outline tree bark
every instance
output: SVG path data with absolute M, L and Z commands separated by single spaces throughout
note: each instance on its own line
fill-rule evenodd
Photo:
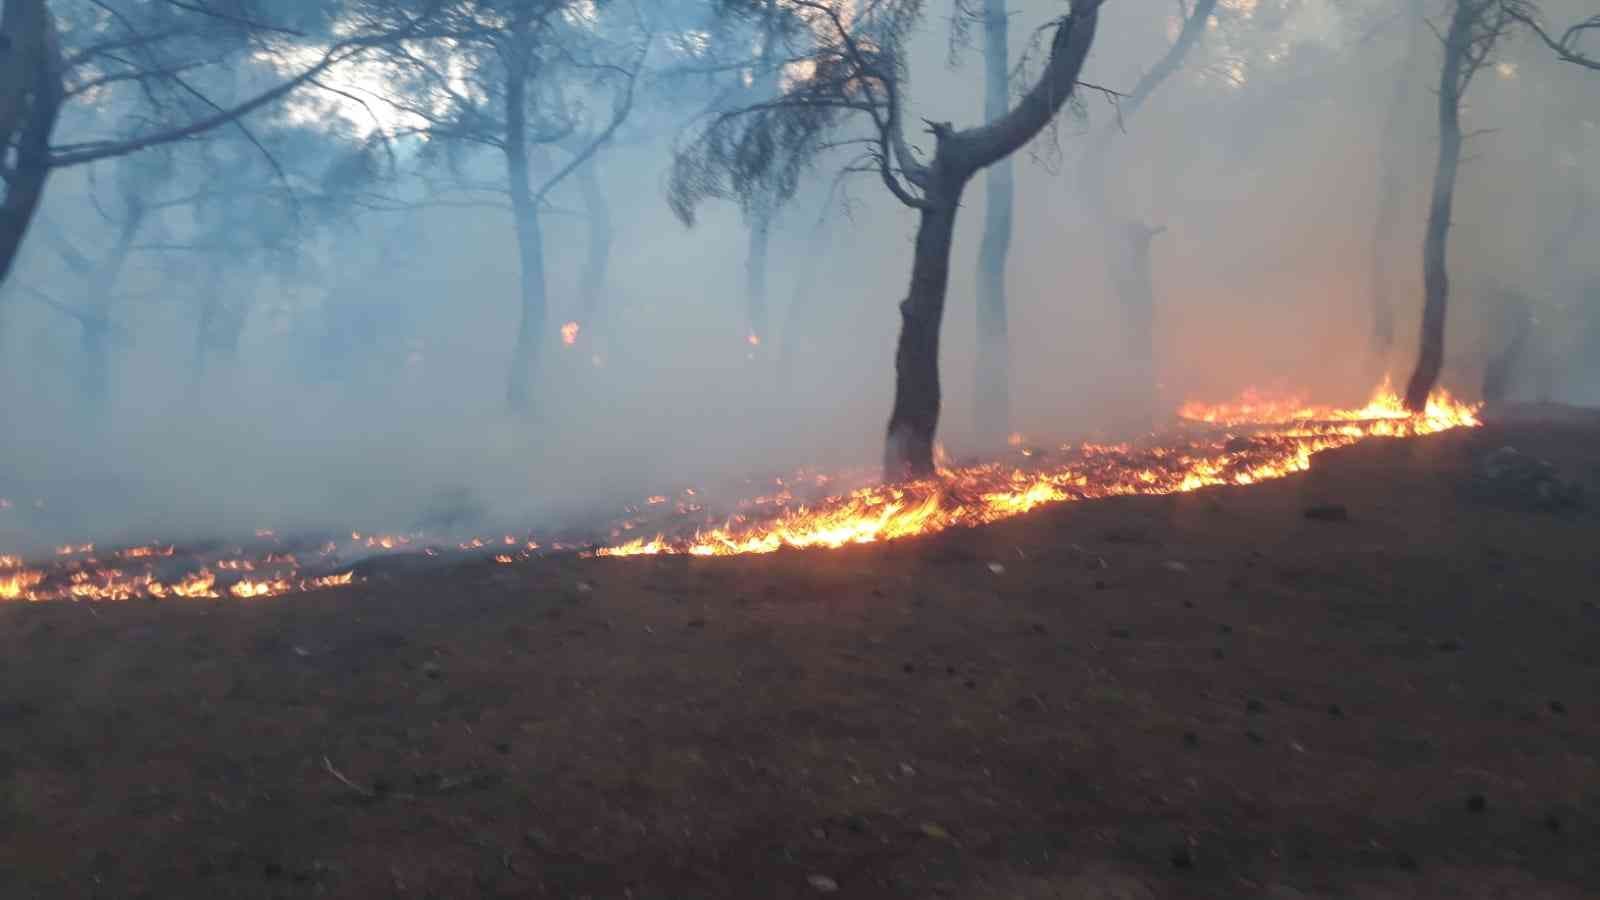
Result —
M 956 217 L 962 192 L 975 173 L 1015 153 L 1046 127 L 1073 92 L 1095 34 L 1100 3 L 1095 0 L 1080 0 L 1057 25 L 1051 43 L 1049 59 L 1037 82 L 1004 117 L 960 132 L 941 122 L 930 127 L 936 142 L 932 159 L 923 167 L 901 150 L 894 151 L 903 169 L 915 168 L 915 181 L 924 191 L 916 205 L 920 213 L 909 291 L 901 305 L 902 325 L 896 356 L 896 392 L 886 437 L 883 475 L 890 481 L 934 476 L 933 444 L 939 418 L 941 397 L 938 371 L 939 337 L 948 285 L 949 264 Z M 903 134 L 895 133 L 894 144 L 904 146 Z M 895 178 L 885 169 L 886 182 Z
M 1406 151 L 1410 144 L 1401 134 L 1404 122 L 1408 120 L 1415 62 L 1420 56 L 1419 38 L 1425 15 L 1424 0 L 1412 0 L 1407 13 L 1407 34 L 1403 60 L 1385 116 L 1378 155 L 1379 177 L 1378 211 L 1375 219 L 1371 255 L 1370 290 L 1372 301 L 1372 332 L 1370 336 L 1370 348 L 1373 358 L 1381 364 L 1386 364 L 1395 339 L 1395 309 L 1392 295 L 1388 262 L 1397 224 L 1405 207 L 1404 185 L 1409 181 L 1407 168 L 1403 162 L 1412 158 Z
M 987 172 L 984 228 L 977 266 L 977 333 L 974 422 L 977 440 L 990 447 L 1001 447 L 1011 431 L 1009 382 L 1010 378 L 1006 270 L 1013 229 L 1014 185 L 1014 164 L 1008 157 L 994 164 Z M 1006 114 L 1009 102 L 1009 14 L 1007 0 L 984 0 L 984 22 L 985 120 L 993 122 Z
M 959 200 L 967 179 L 959 173 L 948 173 L 931 183 L 926 196 L 928 208 L 922 210 L 916 239 L 909 295 L 900 306 L 902 325 L 896 356 L 896 394 L 888 429 L 884 463 L 886 480 L 897 481 L 934 475 L 933 445 L 940 411 L 941 395 L 938 369 L 940 331 L 948 284 L 950 255 Z
M 8 277 L 39 204 L 50 169 L 49 145 L 63 98 L 61 62 L 54 21 L 43 0 L 7 0 L 0 23 L 0 38 L 4 38 L 5 48 L 0 50 L 0 168 L 7 182 L 5 200 L 0 206 L 0 286 Z M 7 171 L 4 156 L 14 143 L 16 148 L 14 163 Z
M 1425 411 L 1427 399 L 1435 386 L 1442 368 L 1449 286 L 1446 258 L 1447 242 L 1463 139 L 1460 124 L 1460 104 L 1472 31 L 1481 12 L 1481 5 L 1467 0 L 1456 0 L 1454 15 L 1447 35 L 1438 98 L 1439 147 L 1423 250 L 1424 300 L 1418 361 L 1408 384 L 1404 400 L 1407 408 L 1416 412 Z
M 546 314 L 546 292 L 542 236 L 537 205 L 531 190 L 527 128 L 527 79 L 529 72 L 529 54 L 525 43 L 519 41 L 508 61 L 506 100 L 506 131 L 504 146 L 519 260 L 520 280 L 520 317 L 507 386 L 507 406 L 514 414 L 530 412 L 532 387 L 542 349 Z

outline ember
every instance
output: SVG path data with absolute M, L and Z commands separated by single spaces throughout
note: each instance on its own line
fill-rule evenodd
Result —
M 632 507 L 607 530 L 616 545 L 595 550 L 597 556 L 676 554 L 718 556 L 877 542 L 998 521 L 1050 503 L 1132 494 L 1168 494 L 1217 485 L 1254 483 L 1306 470 L 1314 453 L 1374 436 L 1407 437 L 1478 425 L 1477 409 L 1438 391 L 1421 414 L 1409 414 L 1386 381 L 1360 409 L 1341 409 L 1249 392 L 1235 402 L 1217 405 L 1187 404 L 1179 410 L 1179 427 L 1137 443 L 1065 445 L 1046 452 L 1013 434 L 1012 458 L 958 468 L 942 460 L 937 479 L 889 486 L 870 483 L 868 478 L 800 472 L 792 478 L 774 478 L 763 492 L 753 484 L 730 517 L 713 525 L 693 488 L 682 489 L 680 502 L 659 493 Z M 132 546 L 93 557 L 94 544 L 63 545 L 53 560 L 30 566 L 18 555 L 0 555 L 0 600 L 123 600 L 135 598 L 255 599 L 353 584 L 354 570 L 318 575 L 303 574 L 301 559 L 315 557 L 321 567 L 347 569 L 349 562 L 385 553 L 416 552 L 435 557 L 447 545 L 430 544 L 421 536 L 348 532 L 348 540 L 286 545 L 272 530 L 257 530 L 258 548 L 197 555 L 168 544 Z M 503 533 L 453 542 L 460 553 L 482 553 L 497 564 L 510 565 L 548 546 L 550 553 L 582 549 L 582 545 Z M 627 532 L 652 535 L 621 542 Z
M 1363 407 L 1351 411 L 1247 394 L 1238 402 L 1220 405 L 1185 404 L 1179 417 L 1190 423 L 1220 427 L 1179 429 L 1168 441 L 1136 444 L 1062 446 L 1049 466 L 995 463 L 958 468 L 941 465 L 938 478 L 909 484 L 867 487 L 811 505 L 786 508 L 773 518 L 754 524 L 737 517 L 724 525 L 677 539 L 660 534 L 596 551 L 603 556 L 686 554 L 709 556 L 772 552 L 782 548 L 833 547 L 887 540 L 988 523 L 1022 514 L 1043 504 L 1131 494 L 1167 494 L 1226 484 L 1250 484 L 1306 470 L 1314 453 L 1374 436 L 1413 436 L 1478 425 L 1477 410 L 1438 390 L 1420 415 L 1408 413 L 1387 380 Z M 1025 461 L 1035 456 L 1018 435 L 1014 445 Z

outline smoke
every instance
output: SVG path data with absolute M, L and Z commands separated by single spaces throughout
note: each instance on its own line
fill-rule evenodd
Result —
M 734 206 L 710 206 L 692 231 L 673 219 L 661 192 L 677 125 L 658 113 L 596 160 L 614 229 L 604 292 L 606 340 L 595 345 L 579 287 L 588 244 L 583 200 L 571 180 L 553 193 L 544 221 L 550 310 L 531 412 L 508 414 L 504 390 L 519 313 L 516 241 L 509 212 L 489 206 L 427 205 L 368 211 L 290 235 L 282 252 L 260 252 L 262 214 L 210 226 L 185 207 L 162 209 L 140 237 L 112 291 L 107 347 L 94 350 L 81 314 L 97 305 L 93 274 L 73 270 L 58 243 L 37 228 L 0 306 L 0 498 L 0 549 L 29 552 L 67 541 L 197 540 L 276 531 L 461 531 L 514 524 L 538 532 L 580 531 L 648 495 L 689 487 L 726 490 L 797 467 L 860 468 L 876 463 L 893 388 L 893 353 L 916 219 L 868 175 L 833 184 L 838 167 L 821 163 L 778 217 L 769 258 L 771 338 L 752 348 L 745 316 L 746 223 Z M 1176 76 L 1120 127 L 1114 99 L 1086 89 L 1078 111 L 1018 159 L 1018 208 L 1009 268 L 1014 427 L 1035 437 L 1079 438 L 1116 424 L 1129 396 L 1124 316 L 1108 281 L 1104 240 L 1076 181 L 1088 135 L 1113 127 L 1109 191 L 1122 214 L 1167 230 L 1152 242 L 1158 382 L 1164 403 L 1228 396 L 1246 385 L 1286 385 L 1338 402 L 1363 397 L 1385 369 L 1403 378 L 1420 309 L 1420 238 L 1429 187 L 1437 46 L 1428 40 L 1396 135 L 1382 129 L 1405 46 L 1390 3 L 1223 2 L 1218 21 Z M 1578 196 L 1600 192 L 1590 161 L 1600 157 L 1591 78 L 1520 39 L 1473 85 L 1466 118 L 1475 131 L 1452 239 L 1451 377 L 1471 392 L 1509 291 L 1523 295 L 1545 322 L 1560 399 L 1594 401 L 1600 374 L 1582 364 L 1600 339 L 1596 262 L 1562 247 L 1594 243 L 1600 218 L 1583 218 L 1566 234 Z M 116 240 L 118 177 L 157 200 L 195 184 L 193 147 L 182 146 L 166 183 L 114 161 L 56 175 L 42 216 L 83 253 L 99 261 Z M 943 335 L 944 442 L 958 453 L 973 442 L 974 260 L 983 214 L 981 178 L 963 201 Z M 1125 92 L 1167 48 L 1176 5 L 1154 0 L 1108 4 L 1084 81 Z M 1392 359 L 1367 359 L 1378 151 L 1383 140 L 1404 141 L 1404 215 L 1387 254 L 1401 330 Z M 971 125 L 983 107 L 976 50 L 947 67 L 947 20 L 930 14 L 911 55 L 913 116 Z M 1059 4 L 1016 1 L 1012 45 L 1019 48 Z M 208 302 L 242 322 L 235 344 L 199 336 Z M 483 152 L 462 163 L 467 179 L 503 182 L 503 161 Z M 271 183 L 275 176 L 257 160 L 216 189 Z M 335 161 L 316 144 L 288 167 L 318 172 Z M 99 356 L 107 368 L 103 399 L 86 389 Z M 1576 1 L 1545 5 L 1553 21 L 1576 17 Z M 564 346 L 558 326 L 578 320 L 580 340 Z

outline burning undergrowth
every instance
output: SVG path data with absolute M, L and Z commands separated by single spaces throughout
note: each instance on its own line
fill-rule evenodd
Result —
M 32 561 L 0 554 L 0 600 L 117 600 L 137 598 L 258 598 L 339 586 L 358 581 L 373 559 L 395 554 L 429 557 L 484 556 L 506 565 L 549 552 L 579 552 L 616 557 L 659 554 L 732 555 L 877 542 L 999 521 L 1047 504 L 1133 494 L 1169 494 L 1218 485 L 1246 485 L 1306 470 L 1314 453 L 1376 436 L 1407 437 L 1478 425 L 1477 409 L 1438 391 L 1421 414 L 1408 413 L 1386 381 L 1363 408 L 1344 409 L 1249 393 L 1229 404 L 1185 404 L 1173 427 L 1135 442 L 1036 447 L 1018 436 L 1005 459 L 973 465 L 942 466 L 936 479 L 897 485 L 873 484 L 869 472 L 838 474 L 801 471 L 729 506 L 706 501 L 694 489 L 646 498 L 605 529 L 606 537 L 542 541 L 524 533 L 441 541 L 421 533 L 401 535 L 351 533 L 333 538 L 289 541 L 267 530 L 238 545 L 203 547 L 145 545 L 98 553 L 93 545 L 62 546 L 52 560 Z

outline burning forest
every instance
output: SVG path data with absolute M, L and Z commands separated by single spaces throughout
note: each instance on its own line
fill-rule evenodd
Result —
M 53 562 L 27 564 L 17 555 L 0 555 L 0 600 L 124 600 L 134 598 L 251 599 L 351 584 L 354 571 L 318 574 L 389 553 L 420 553 L 430 557 L 479 554 L 508 565 L 548 551 L 612 557 L 670 554 L 725 556 L 873 543 L 986 524 L 1021 514 L 1047 504 L 1135 494 L 1160 495 L 1222 485 L 1248 485 L 1305 471 L 1317 452 L 1373 437 L 1406 438 L 1479 425 L 1478 409 L 1437 390 L 1421 413 L 1409 412 L 1386 380 L 1362 408 L 1348 409 L 1311 405 L 1302 398 L 1264 396 L 1251 391 L 1232 404 L 1184 404 L 1174 427 L 1133 442 L 1034 447 L 1020 435 L 1012 436 L 1013 453 L 999 460 L 971 465 L 942 464 L 933 479 L 877 485 L 872 473 L 797 474 L 773 479 L 774 493 L 738 501 L 736 512 L 717 521 L 691 487 L 675 498 L 654 494 L 609 529 L 610 544 L 589 545 L 576 538 L 543 546 L 531 537 L 501 536 L 443 543 L 426 534 L 364 536 L 352 531 L 347 541 L 285 544 L 272 531 L 258 531 L 253 552 L 239 545 L 222 552 L 180 551 L 175 545 L 129 547 L 96 557 L 94 544 L 59 546 Z M 623 542 L 629 533 L 654 533 Z
M 1595 896 L 1596 717 L 1566 685 L 1592 683 L 1593 497 L 1600 465 L 1600 260 L 1581 252 L 1600 238 L 1600 17 L 1582 0 L 0 0 L 0 896 L 722 896 L 1422 896 Z

